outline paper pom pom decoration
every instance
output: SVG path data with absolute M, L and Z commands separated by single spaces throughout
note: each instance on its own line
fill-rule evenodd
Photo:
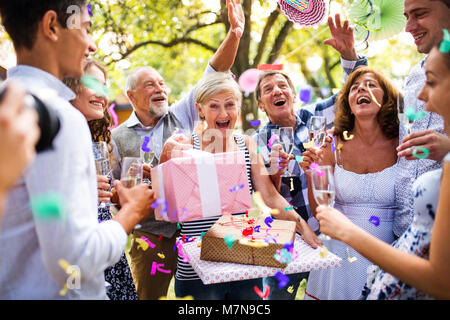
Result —
M 406 19 L 403 14 L 404 10 L 404 0 L 355 0 L 345 7 L 347 18 L 351 23 L 355 24 L 355 38 L 362 41 L 373 40 L 380 40 L 389 38 L 401 32 L 405 27 L 406 23 Z
M 257 86 L 258 78 L 260 73 L 259 69 L 251 68 L 242 73 L 240 77 L 238 82 L 241 89 L 247 95 L 250 93 L 255 91 Z
M 308 27 L 317 25 L 321 23 L 326 15 L 327 11 L 327 5 L 326 1 L 322 0 L 279 0 L 278 3 L 281 10 L 288 19 L 294 23 L 301 26 L 306 26 Z

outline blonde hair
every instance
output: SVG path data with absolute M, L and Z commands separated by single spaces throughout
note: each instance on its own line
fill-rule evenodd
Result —
M 228 92 L 232 94 L 237 98 L 237 104 L 240 108 L 242 100 L 242 93 L 239 86 L 235 80 L 233 79 L 231 74 L 222 72 L 215 72 L 204 77 L 198 82 L 194 94 L 194 98 L 195 102 L 201 105 L 214 95 L 219 93 Z

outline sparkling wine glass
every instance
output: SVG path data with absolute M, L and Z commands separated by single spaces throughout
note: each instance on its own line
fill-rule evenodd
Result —
M 143 177 L 143 162 L 142 158 L 138 157 L 126 157 L 123 159 L 121 177 L 121 182 L 125 187 L 130 188 L 142 183 Z
M 334 177 L 331 166 L 317 166 L 316 168 L 310 169 L 312 185 L 314 198 L 317 204 L 329 207 L 331 207 L 334 205 L 335 195 L 335 188 Z M 320 240 L 330 240 L 330 237 L 322 234 L 318 236 Z
M 149 142 L 150 141 L 149 137 L 142 137 L 141 142 L 140 152 L 140 156 L 143 160 L 143 164 L 147 165 L 151 165 L 155 157 L 155 153 L 152 147 L 152 145 L 154 145 Z M 142 183 L 147 183 L 150 187 L 151 185 L 151 180 L 148 178 L 144 178 Z
M 399 118 L 400 123 L 406 130 L 406 135 L 407 135 L 411 133 L 412 123 L 413 125 L 414 120 L 407 116 L 405 112 L 404 105 L 404 100 L 401 94 L 399 93 L 397 97 L 398 119 Z
M 103 142 L 93 142 L 93 150 L 97 175 L 101 175 L 110 178 L 112 178 L 111 172 L 112 170 L 110 163 L 110 160 L 108 146 L 106 142 L 102 141 Z M 103 208 L 110 204 L 110 201 L 104 202 L 99 203 L 99 207 Z
M 291 127 L 281 127 L 279 131 L 279 142 L 278 142 L 282 147 L 284 152 L 285 152 L 290 156 L 294 148 L 294 141 L 293 128 Z M 293 176 L 291 172 L 289 170 L 289 165 L 285 170 L 281 177 L 291 177 Z
M 313 144 L 314 148 L 318 149 L 324 145 L 326 136 L 326 117 L 322 116 L 312 116 L 310 120 L 309 127 L 308 126 L 309 132 L 309 139 L 313 141 Z

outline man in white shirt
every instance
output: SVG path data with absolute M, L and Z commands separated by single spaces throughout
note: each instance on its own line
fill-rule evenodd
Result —
M 2 22 L 13 41 L 17 56 L 18 66 L 9 70 L 8 79 L 18 79 L 26 90 L 41 98 L 46 104 L 57 111 L 60 122 L 60 129 L 53 142 L 53 149 L 38 154 L 34 162 L 7 196 L 4 219 L 0 235 L 0 299 L 106 299 L 104 269 L 118 261 L 126 245 L 127 235 L 137 223 L 150 215 L 150 205 L 154 201 L 153 192 L 143 185 L 127 190 L 119 182 L 115 184 L 122 208 L 113 220 L 99 223 L 97 219 L 97 193 L 96 174 L 90 133 L 83 115 L 68 102 L 76 95 L 61 82 L 63 77 L 82 77 L 85 60 L 96 48 L 90 36 L 90 17 L 84 0 L 64 0 L 42 1 L 17 0 L 13 1 L 0 1 L 0 10 Z M 31 210 L 31 204 L 36 198 L 50 193 L 56 194 L 62 198 L 58 217 L 44 218 Z M 69 21 L 75 21 L 75 27 L 68 28 Z M 76 275 L 75 287 L 70 287 Z M 75 4 L 80 10 L 71 11 Z M 75 274 L 68 269 L 76 270 Z

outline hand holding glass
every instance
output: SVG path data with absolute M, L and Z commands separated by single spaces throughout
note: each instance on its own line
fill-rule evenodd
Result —
M 108 146 L 106 142 L 102 141 L 103 142 L 93 142 L 93 149 L 97 175 L 105 176 L 109 178 L 112 170 L 111 168 L 110 161 Z M 111 202 L 103 202 L 98 205 L 102 208 Z M 109 192 L 112 189 L 110 188 Z
M 141 183 L 143 178 L 143 162 L 142 158 L 134 157 L 125 157 L 123 160 L 122 166 L 121 179 L 121 183 L 127 188 L 131 188 Z
M 289 158 L 294 148 L 294 141 L 293 128 L 291 127 L 281 127 L 280 130 L 279 135 L 280 141 L 279 139 L 279 144 L 281 144 L 283 151 L 287 153 Z M 289 165 L 288 165 L 281 177 L 291 177 L 293 176 L 291 172 L 289 170 Z
M 310 120 L 309 127 L 308 126 L 309 132 L 309 139 L 313 141 L 313 146 L 318 149 L 324 145 L 326 136 L 326 117 L 322 116 L 312 116 Z
M 313 192 L 314 198 L 317 204 L 319 205 L 331 207 L 334 205 L 335 193 L 335 188 L 334 177 L 331 166 L 319 166 L 314 169 L 310 169 Z M 321 234 L 319 237 L 320 240 L 330 240 L 330 237 Z

